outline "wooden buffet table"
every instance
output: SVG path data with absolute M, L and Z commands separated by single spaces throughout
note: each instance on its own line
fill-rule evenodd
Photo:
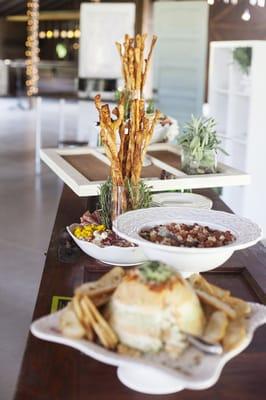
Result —
M 143 400 L 157 398 L 154 396 L 141 394 L 130 390 L 120 383 L 116 375 L 116 368 L 98 362 L 71 348 L 43 341 L 29 335 L 14 400 Z M 68 297 L 72 296 L 74 288 L 84 282 L 97 279 L 100 275 L 108 270 L 107 266 L 70 247 L 63 232 L 66 225 L 79 220 L 79 218 L 87 208 L 93 208 L 97 199 L 93 198 L 86 199 L 77 197 L 69 188 L 64 187 L 53 231 L 35 308 L 33 316 L 33 320 L 50 313 L 53 296 Z M 265 399 L 266 393 L 266 325 L 257 331 L 251 345 L 245 351 L 229 362 L 225 367 L 217 384 L 208 390 L 198 391 L 185 390 L 175 394 L 156 397 L 165 400 L 172 399 L 185 400 L 256 400 Z M 236 295 L 250 301 L 266 303 L 266 250 L 260 243 L 249 249 L 236 252 L 227 263 L 218 269 L 204 274 L 209 280 L 229 289 Z M 214 205 L 214 209 L 230 211 L 214 192 L 210 190 L 202 190 L 198 192 L 212 198 Z

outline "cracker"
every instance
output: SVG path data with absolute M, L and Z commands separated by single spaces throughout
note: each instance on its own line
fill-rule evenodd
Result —
M 203 339 L 210 343 L 214 344 L 219 342 L 224 338 L 228 324 L 228 319 L 226 315 L 223 311 L 216 311 L 214 312 L 213 312 L 209 319 L 203 335 Z
M 59 322 L 59 326 L 61 331 L 64 336 L 75 339 L 79 339 L 83 338 L 86 334 L 86 331 L 83 326 L 80 322 L 76 314 L 72 308 L 67 306 L 62 312 Z
M 196 288 L 196 292 L 201 301 L 208 304 L 212 306 L 216 309 L 219 310 L 224 311 L 226 315 L 232 319 L 236 318 L 237 315 L 235 310 L 230 306 L 226 303 L 214 296 L 207 293 L 202 290 Z
M 222 343 L 225 351 L 229 351 L 239 346 L 246 337 L 246 323 L 243 317 L 230 322 L 226 331 L 225 337 L 223 339 Z
M 251 311 L 251 307 L 249 303 L 241 299 L 234 297 L 230 296 L 230 297 L 226 299 L 227 304 L 229 304 L 235 311 L 237 315 L 237 318 L 247 316 L 249 315 Z
M 112 293 L 116 288 L 121 281 L 125 273 L 125 271 L 120 267 L 114 267 L 113 269 L 101 277 L 98 281 L 88 282 L 82 285 L 75 290 L 75 295 L 85 295 L 91 298 L 97 297 L 108 293 Z

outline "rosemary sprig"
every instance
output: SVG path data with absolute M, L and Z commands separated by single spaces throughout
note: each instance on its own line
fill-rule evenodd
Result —
M 112 225 L 112 220 L 111 216 L 112 212 L 112 182 L 111 178 L 108 178 L 99 188 L 99 203 L 101 222 L 103 224 L 109 229 L 111 229 Z
M 152 199 L 152 194 L 150 188 L 142 181 L 141 180 L 136 188 L 132 185 L 130 180 L 127 180 L 125 185 L 128 193 L 128 197 L 131 209 L 136 209 L 147 208 L 151 207 Z
M 146 208 L 151 207 L 152 201 L 152 196 L 151 189 L 142 181 L 140 181 L 137 187 L 133 186 L 130 180 L 126 180 L 125 184 L 125 188 L 127 195 L 128 199 L 127 203 L 129 207 L 127 211 L 135 209 Z M 99 208 L 101 209 L 100 213 L 101 219 L 101 223 L 111 230 L 112 226 L 112 191 L 113 187 L 111 178 L 109 178 L 99 187 Z

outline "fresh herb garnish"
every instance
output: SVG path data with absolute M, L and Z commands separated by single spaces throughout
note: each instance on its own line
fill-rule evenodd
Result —
M 165 264 L 161 263 L 157 261 L 151 261 L 143 264 L 139 267 L 139 271 L 143 279 L 148 282 L 152 282 L 161 283 L 167 281 L 174 273 L 172 269 Z

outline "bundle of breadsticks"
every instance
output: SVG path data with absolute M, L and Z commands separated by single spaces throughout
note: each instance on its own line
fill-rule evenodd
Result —
M 149 70 L 151 62 L 152 53 L 156 43 L 157 38 L 154 34 L 149 51 L 146 59 L 144 55 L 145 47 L 145 43 L 147 36 L 146 34 L 141 35 L 137 34 L 135 38 L 130 38 L 127 33 L 124 38 L 124 42 L 123 45 L 117 42 L 116 41 L 116 46 L 118 50 L 120 56 L 122 67 L 122 72 L 125 84 L 125 88 L 129 91 L 134 90 L 138 91 L 138 97 L 141 97 L 141 92 L 143 91 L 145 83 L 147 79 L 148 70 Z
M 95 96 L 95 105 L 99 113 L 100 131 L 100 139 L 111 164 L 111 175 L 113 186 L 123 186 L 128 179 L 133 186 L 137 186 L 140 180 L 143 161 L 155 127 L 161 112 L 157 110 L 152 117 L 148 117 L 145 112 L 145 102 L 142 96 L 144 86 L 151 61 L 152 53 L 157 39 L 154 35 L 147 57 L 144 56 L 146 35 L 138 35 L 132 38 L 125 34 L 124 44 L 116 43 L 121 59 L 124 82 L 124 90 L 121 95 L 118 105 L 111 111 L 108 104 L 102 104 L 100 95 Z M 125 111 L 127 106 L 129 109 L 129 117 L 128 119 Z M 119 148 L 117 145 L 120 137 L 120 143 Z M 130 95 L 128 104 L 128 92 Z

